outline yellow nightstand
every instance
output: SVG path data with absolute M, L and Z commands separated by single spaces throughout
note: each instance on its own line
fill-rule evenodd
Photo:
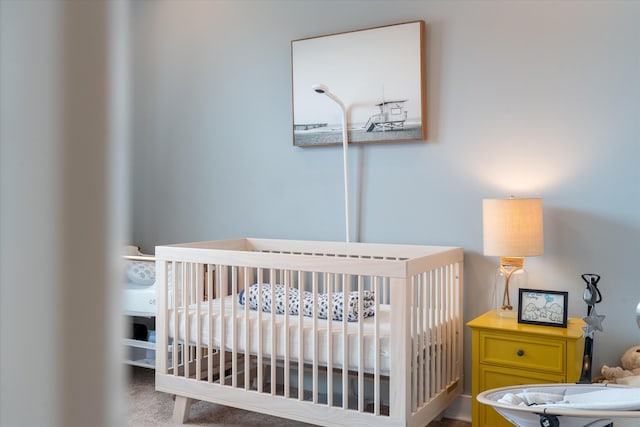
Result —
M 586 324 L 580 319 L 569 318 L 567 328 L 519 324 L 516 318 L 499 317 L 495 311 L 490 311 L 467 323 L 472 330 L 472 427 L 507 427 L 512 425 L 503 418 L 492 408 L 478 403 L 475 397 L 482 391 L 495 388 L 515 385 L 553 383 L 568 383 L 577 382 L 580 376 L 583 356 L 584 340 L 582 327 Z

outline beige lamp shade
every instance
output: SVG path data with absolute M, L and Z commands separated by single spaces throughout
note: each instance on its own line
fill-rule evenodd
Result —
M 514 257 L 525 257 L 542 255 L 544 251 L 542 198 L 510 198 L 506 199 L 483 199 L 483 221 L 484 255 L 489 256 Z

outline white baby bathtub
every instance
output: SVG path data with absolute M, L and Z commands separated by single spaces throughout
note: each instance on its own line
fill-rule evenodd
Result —
M 476 397 L 480 403 L 491 406 L 507 420 L 519 427 L 556 427 L 602 427 L 612 425 L 614 418 L 634 419 L 630 425 L 640 426 L 640 389 L 610 384 L 545 384 L 507 387 L 493 389 L 482 392 Z

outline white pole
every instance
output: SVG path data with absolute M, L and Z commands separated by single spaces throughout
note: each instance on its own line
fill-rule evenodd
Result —
M 326 85 L 322 84 L 315 84 L 311 88 L 318 93 L 326 95 L 340 106 L 342 114 L 342 128 L 343 150 L 344 191 L 345 207 L 346 242 L 350 242 L 350 213 L 349 202 L 350 198 L 349 193 L 349 180 L 348 147 L 347 111 L 342 100 L 332 93 Z
M 342 108 L 343 142 L 343 160 L 344 182 L 345 211 L 346 235 L 346 242 L 350 242 L 350 211 L 349 182 L 349 174 L 348 151 L 348 140 L 347 117 L 346 109 L 342 103 L 340 103 Z

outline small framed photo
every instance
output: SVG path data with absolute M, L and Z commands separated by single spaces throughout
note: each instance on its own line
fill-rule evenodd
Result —
M 534 324 L 539 325 L 562 327 L 567 327 L 568 292 L 545 290 L 523 289 L 519 289 L 518 323 Z

